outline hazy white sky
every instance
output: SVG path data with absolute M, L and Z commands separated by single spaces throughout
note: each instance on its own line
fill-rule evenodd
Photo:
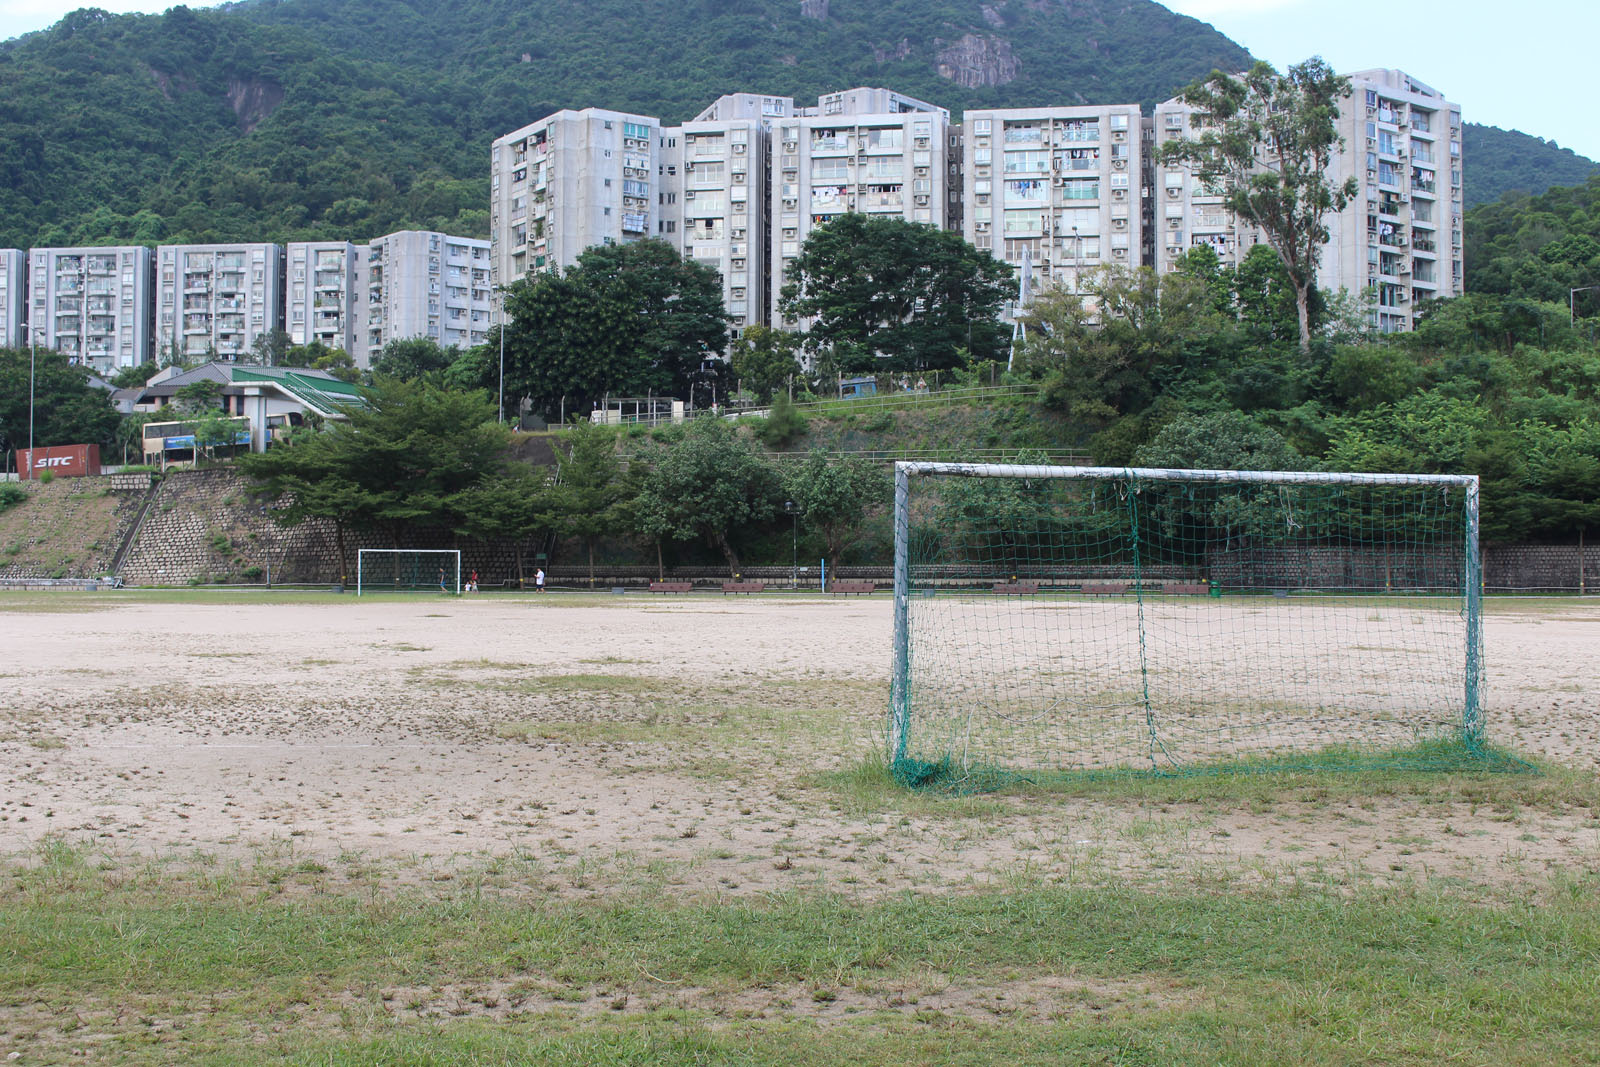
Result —
M 1588 105 L 1600 41 L 1600 0 L 1415 0 L 1166 0 L 1167 7 L 1210 23 L 1255 54 L 1281 67 L 1319 54 L 1340 71 L 1397 66 L 1460 104 L 1467 120 L 1511 128 L 1550 139 L 1594 159 L 1600 159 L 1600 126 Z M 49 26 L 67 12 L 88 5 L 70 0 L 0 0 L 0 40 Z M 117 12 L 165 10 L 169 3 L 146 0 L 97 0 L 91 5 Z

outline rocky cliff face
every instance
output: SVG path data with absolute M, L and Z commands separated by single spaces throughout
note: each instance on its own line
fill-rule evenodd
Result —
M 241 132 L 249 133 L 281 104 L 285 95 L 283 87 L 271 81 L 256 78 L 246 79 L 233 78 L 229 81 L 227 98 L 237 117 Z
M 952 44 L 939 50 L 936 57 L 936 70 L 940 76 L 966 88 L 975 88 L 1004 85 L 1015 80 L 1018 74 L 1019 65 L 1008 40 L 991 35 L 979 35 L 968 33 Z
M 801 0 L 800 9 L 803 17 L 821 20 L 825 20 L 829 13 L 829 0 Z

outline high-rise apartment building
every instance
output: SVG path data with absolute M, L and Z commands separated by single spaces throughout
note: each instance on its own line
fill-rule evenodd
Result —
M 27 345 L 26 314 L 26 302 L 27 254 L 20 249 L 0 249 L 0 346 L 18 348 Z
M 485 342 L 492 312 L 490 242 L 427 231 L 401 231 L 373 240 L 358 257 L 357 345 L 351 353 L 359 367 L 368 367 L 389 341 L 425 337 L 446 348 L 465 348 Z
M 817 105 L 778 123 L 771 143 L 771 190 L 768 205 L 772 231 L 769 297 L 775 322 L 779 321 L 778 302 L 792 262 L 811 230 L 849 212 L 892 217 L 943 227 L 947 218 L 948 110 L 885 89 L 857 88 L 820 97 Z
M 794 115 L 793 98 L 748 94 L 726 95 L 685 125 L 660 130 L 657 180 L 658 234 L 680 249 L 684 257 L 715 270 L 722 276 L 724 301 L 735 333 L 748 325 L 768 323 L 768 152 L 772 125 Z
M 962 234 L 967 241 L 1015 267 L 1030 266 L 1036 290 L 1058 285 L 1076 291 L 1080 277 L 1104 265 L 1134 266 L 1141 263 L 1143 158 L 1140 109 L 1136 104 L 1110 107 L 1068 107 L 967 111 L 962 126 Z
M 363 300 L 366 294 L 358 291 L 358 245 L 347 242 L 291 242 L 286 247 L 284 328 L 293 344 L 304 345 L 314 341 L 356 355 L 356 314 L 358 293 Z
M 1412 330 L 1419 301 L 1462 294 L 1461 110 L 1436 91 L 1398 70 L 1377 69 L 1351 74 L 1353 93 L 1341 103 L 1337 128 L 1344 144 L 1329 166 L 1329 178 L 1337 184 L 1354 177 L 1358 192 L 1345 210 L 1327 217 L 1330 236 L 1322 251 L 1317 284 L 1327 290 L 1370 294 L 1372 325 L 1381 332 Z M 1188 167 L 1152 165 L 1153 265 L 1163 271 L 1172 269 L 1178 257 L 1197 245 L 1211 244 L 1225 263 L 1237 263 L 1262 236 L 1251 226 L 1239 224 L 1224 208 L 1219 190 L 1204 188 Z M 1178 99 L 1159 104 L 1150 125 L 1156 144 L 1193 135 L 1195 111 Z
M 32 248 L 28 252 L 29 322 L 41 346 L 60 352 L 72 362 L 106 373 L 148 362 L 152 356 L 152 251 L 146 246 L 117 246 L 113 247 Z
M 205 359 L 239 362 L 248 360 L 257 339 L 282 328 L 282 288 L 283 266 L 281 246 L 271 243 L 164 245 L 156 248 L 156 349 L 163 360 L 174 355 L 188 362 Z
M 656 118 L 593 108 L 580 111 L 562 110 L 494 141 L 491 152 L 491 282 L 499 288 L 536 272 L 572 265 L 584 250 L 596 244 L 619 243 L 664 234 L 658 210 L 660 123 Z

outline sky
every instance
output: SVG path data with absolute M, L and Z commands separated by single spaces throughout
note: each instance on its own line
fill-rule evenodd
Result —
M 1600 126 L 1587 99 L 1594 91 L 1600 28 L 1600 1 L 1584 0 L 1390 0 L 1162 0 L 1168 8 L 1206 22 L 1279 69 L 1318 54 L 1338 71 L 1398 67 L 1461 106 L 1465 121 L 1518 130 L 1554 141 L 1592 159 L 1600 159 Z
M 1549 139 L 1593 159 L 1600 159 L 1600 126 L 1586 100 L 1593 89 L 1600 30 L 1600 3 L 1595 0 L 1524 0 L 1508 5 L 1502 0 L 1164 0 L 1168 8 L 1208 22 L 1256 55 L 1281 68 L 1318 54 L 1340 71 L 1396 66 L 1461 105 L 1465 120 L 1514 129 Z M 0 0 L 0 40 L 44 28 L 72 9 L 89 5 L 79 0 Z M 170 4 L 145 0 L 92 0 L 92 5 L 114 12 L 162 11 Z

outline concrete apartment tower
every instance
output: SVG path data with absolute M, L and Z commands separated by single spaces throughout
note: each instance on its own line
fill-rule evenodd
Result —
M 257 339 L 282 328 L 282 247 L 272 243 L 164 245 L 156 249 L 156 350 L 163 363 L 175 355 L 187 362 L 212 359 L 230 362 L 248 362 Z
M 290 242 L 286 248 L 285 300 L 285 328 L 293 345 L 305 345 L 314 341 L 346 352 L 356 359 L 356 321 L 358 246 L 348 242 Z
M 15 348 L 25 347 L 27 343 L 26 317 L 27 275 L 27 254 L 20 249 L 0 249 L 0 346 Z
M 490 282 L 490 242 L 429 231 L 401 231 L 373 240 L 357 258 L 357 345 L 351 353 L 358 366 L 367 369 L 389 341 L 423 337 L 433 340 L 442 347 L 464 349 L 486 341 L 493 303 Z
M 750 94 L 724 96 L 687 123 L 660 131 L 657 198 L 659 235 L 681 250 L 683 257 L 715 270 L 722 276 L 724 301 L 735 333 L 750 325 L 770 322 L 768 275 L 768 157 L 773 124 L 792 117 L 795 109 L 792 98 Z
M 1372 327 L 1386 333 L 1413 329 L 1418 302 L 1463 293 L 1461 110 L 1435 90 L 1397 70 L 1379 69 L 1351 73 L 1352 95 L 1341 103 L 1338 124 L 1343 147 L 1329 167 L 1329 178 L 1338 183 L 1354 177 L 1358 193 L 1345 210 L 1327 219 L 1331 237 L 1322 250 L 1318 283 L 1323 289 L 1369 295 Z M 1177 259 L 1191 248 L 1209 243 L 1225 263 L 1237 264 L 1262 237 L 1253 227 L 1240 224 L 1223 208 L 1220 195 L 1202 187 L 1189 168 L 1154 164 L 1151 170 L 1153 265 L 1162 272 L 1173 269 Z M 1156 145 L 1193 134 L 1194 110 L 1176 98 L 1158 106 L 1149 125 Z
M 146 246 L 34 248 L 29 250 L 30 325 L 36 330 L 38 345 L 63 353 L 70 361 L 107 374 L 152 359 L 152 253 Z
M 495 140 L 491 150 L 491 284 L 497 289 L 537 272 L 571 266 L 585 249 L 597 244 L 620 243 L 664 234 L 658 211 L 660 122 L 652 117 L 591 108 L 580 111 L 563 110 Z
M 950 123 L 948 110 L 881 88 L 857 88 L 820 97 L 818 105 L 778 122 L 771 149 L 772 178 L 768 207 L 772 230 L 769 300 L 774 324 L 781 320 L 777 303 L 792 262 L 811 230 L 849 212 L 892 217 L 943 227 L 947 219 L 947 155 Z
M 973 245 L 1018 268 L 1029 263 L 1035 293 L 1054 286 L 1077 291 L 1080 278 L 1107 264 L 1130 267 L 1141 263 L 1142 233 L 1141 191 L 1144 162 L 1140 108 L 1132 104 L 1106 107 L 1066 107 L 967 111 L 962 126 L 962 236 Z

